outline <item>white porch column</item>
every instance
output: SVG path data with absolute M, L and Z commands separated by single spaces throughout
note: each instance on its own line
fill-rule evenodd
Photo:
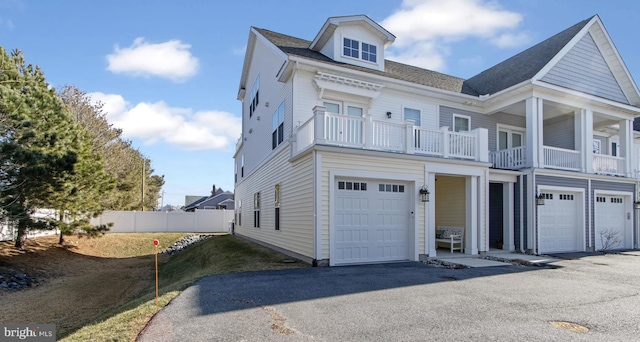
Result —
M 444 159 L 449 157 L 449 148 L 450 150 L 449 143 L 449 127 L 447 126 L 442 126 L 440 129 L 442 133 L 442 140 L 441 146 Z
M 415 122 L 414 120 L 413 120 L 406 120 L 405 123 L 405 131 L 404 129 L 405 135 L 404 143 L 405 145 L 405 153 L 408 154 L 414 154 L 415 152 L 414 128 Z
M 624 169 L 624 176 L 630 176 L 634 170 L 631 164 L 632 159 L 633 143 L 633 120 L 619 120 L 619 127 L 621 156 L 625 158 Z
M 314 139 L 316 143 L 325 143 L 325 117 L 326 107 L 322 106 L 316 106 L 313 108 L 314 120 Z
M 534 168 L 543 167 L 543 100 L 536 97 L 526 98 L 526 161 L 527 167 L 532 167 Z
M 365 149 L 371 149 L 371 148 L 373 141 L 373 121 L 372 117 L 370 113 L 367 113 L 364 118 L 364 145 Z
M 426 183 L 431 193 L 430 202 L 426 202 L 425 209 L 425 250 L 428 254 L 429 257 L 436 257 L 436 244 L 435 240 L 436 222 L 435 211 L 436 191 L 435 173 L 425 171 L 425 175 Z
M 476 176 L 465 177 L 466 195 L 466 220 L 465 239 L 464 243 L 465 247 L 465 254 L 478 255 L 478 227 L 479 223 L 478 216 L 478 177 Z
M 574 113 L 575 150 L 580 151 L 581 163 L 581 172 L 593 173 L 593 112 L 589 109 L 582 109 Z

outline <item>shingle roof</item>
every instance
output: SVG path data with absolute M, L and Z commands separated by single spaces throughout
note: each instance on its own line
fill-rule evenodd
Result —
M 493 94 L 517 84 L 532 78 L 560 52 L 569 42 L 593 17 L 582 21 L 542 42 L 496 65 L 465 81 L 464 84 L 475 91 L 478 95 Z
M 518 54 L 494 66 L 467 80 L 433 71 L 385 59 L 385 72 L 334 61 L 330 58 L 316 51 L 309 49 L 310 41 L 259 28 L 253 28 L 285 53 L 347 68 L 388 77 L 400 80 L 454 92 L 477 96 L 487 94 L 493 94 L 529 79 L 536 75 L 592 18 L 589 18 Z
M 388 60 L 385 60 L 385 72 L 334 61 L 325 55 L 309 49 L 310 41 L 278 33 L 264 29 L 253 28 L 284 52 L 288 54 L 336 65 L 346 68 L 384 76 L 400 80 L 441 89 L 456 92 L 462 92 L 464 79 L 421 68 L 400 63 Z

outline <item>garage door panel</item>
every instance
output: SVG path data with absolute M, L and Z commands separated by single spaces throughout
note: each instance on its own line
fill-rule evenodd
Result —
M 388 184 L 377 182 L 369 182 L 359 181 L 360 186 L 357 191 L 354 186 L 348 187 L 349 180 L 337 180 L 334 210 L 334 234 L 333 240 L 335 255 L 330 256 L 335 264 L 340 264 L 404 260 L 409 259 L 409 217 L 408 210 L 409 197 L 404 184 Z M 345 183 L 341 188 L 340 182 Z M 363 188 L 364 183 L 368 184 Z
M 629 239 L 627 237 L 630 233 L 630 226 L 627 225 L 627 214 L 626 203 L 629 197 L 617 195 L 597 195 L 595 203 L 595 246 L 596 250 L 601 250 L 607 243 L 605 233 L 613 233 L 617 242 L 607 247 L 607 249 L 621 249 L 630 247 Z
M 582 227 L 582 219 L 580 207 L 582 203 L 580 194 L 564 191 L 544 191 L 545 201 L 545 205 L 538 206 L 538 231 L 539 236 L 538 247 L 539 253 L 564 252 L 571 252 L 580 250 L 581 238 L 580 230 Z

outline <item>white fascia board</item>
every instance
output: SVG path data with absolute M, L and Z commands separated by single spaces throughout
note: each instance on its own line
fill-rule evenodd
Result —
M 289 56 L 290 60 L 298 62 L 296 67 L 302 70 L 306 70 L 314 72 L 318 70 L 328 70 L 339 75 L 349 75 L 355 78 L 359 78 L 373 80 L 376 82 L 383 82 L 386 88 L 397 88 L 404 87 L 412 89 L 413 91 L 418 90 L 438 94 L 438 96 L 430 95 L 440 99 L 462 104 L 468 106 L 474 106 L 481 110 L 480 104 L 484 101 L 475 96 L 458 93 L 433 87 L 418 84 L 389 77 L 361 71 L 345 68 L 339 66 L 302 57 L 296 56 Z
M 533 90 L 541 93 L 540 96 L 544 98 L 552 98 L 554 95 L 566 102 L 572 99 L 578 103 L 573 106 L 584 108 L 588 107 L 600 111 L 605 111 L 609 108 L 615 108 L 615 111 L 608 111 L 612 113 L 616 112 L 619 115 L 621 111 L 626 114 L 636 117 L 640 117 L 640 108 L 630 105 L 610 100 L 581 92 L 547 83 L 542 81 L 534 81 L 533 85 L 537 87 Z M 601 107 L 598 109 L 595 107 Z
M 621 85 L 622 90 L 625 95 L 628 99 L 627 91 L 631 91 L 635 97 L 636 105 L 640 105 L 638 102 L 640 98 L 640 92 L 637 87 L 637 85 L 625 64 L 610 36 L 600 18 L 596 15 L 598 26 L 601 29 L 607 44 L 611 48 L 607 49 L 615 55 L 615 61 L 609 61 L 605 53 L 603 57 L 608 64 L 612 62 L 617 64 L 617 66 L 621 68 L 624 74 L 622 77 L 627 77 L 624 83 L 628 84 L 625 86 Z M 595 38 L 594 36 L 594 40 L 599 49 L 602 48 L 600 40 Z M 616 80 L 620 85 L 618 78 L 614 70 L 611 70 Z
M 275 55 L 283 59 L 283 62 L 288 59 L 288 55 L 286 54 L 262 35 L 253 27 L 251 27 L 244 60 L 240 83 L 238 91 L 238 95 L 237 99 L 241 101 L 246 94 L 246 87 L 249 68 L 252 62 L 255 48 L 255 44 L 259 41 L 272 51 Z
M 240 82 L 238 90 L 238 95 L 236 99 L 242 101 L 246 93 L 246 81 L 248 74 L 250 65 L 253 58 L 253 52 L 255 45 L 255 35 L 256 33 L 252 26 L 250 30 L 246 49 L 244 58 L 243 67 L 241 74 Z
M 584 26 L 559 52 L 535 75 L 533 76 L 531 80 L 534 81 L 540 80 L 545 75 L 580 41 L 589 30 L 592 25 L 596 22 L 597 16 L 595 16 L 591 21 Z

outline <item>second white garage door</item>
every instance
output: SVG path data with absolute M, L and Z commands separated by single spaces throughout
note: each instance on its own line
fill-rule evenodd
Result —
M 538 253 L 571 252 L 582 250 L 583 241 L 582 234 L 584 217 L 582 208 L 583 202 L 581 193 L 568 192 L 564 191 L 543 191 L 545 198 L 545 204 L 537 206 L 538 214 L 538 228 L 539 232 Z
M 331 258 L 332 264 L 350 264 L 408 260 L 410 247 L 409 230 L 410 205 L 408 184 L 399 182 L 360 180 L 337 180 L 335 184 L 334 207 L 334 235 L 331 239 L 333 245 Z

